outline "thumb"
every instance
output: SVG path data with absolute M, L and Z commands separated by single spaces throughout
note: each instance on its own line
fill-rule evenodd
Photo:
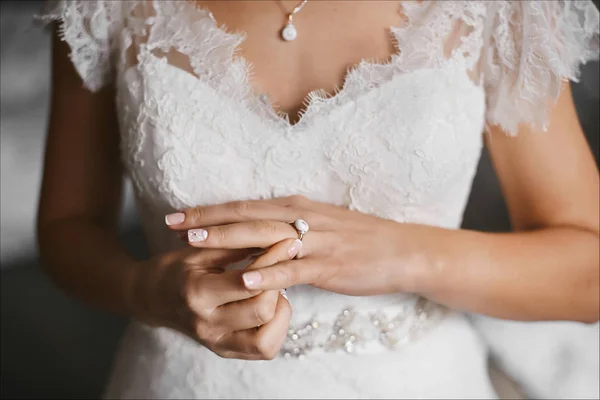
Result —
M 190 253 L 186 256 L 186 261 L 192 264 L 197 264 L 214 268 L 224 268 L 231 264 L 241 261 L 247 258 L 251 255 L 251 249 L 207 249 L 187 248 L 182 251 Z
M 274 265 L 275 264 L 292 259 L 299 253 L 302 248 L 302 242 L 298 239 L 285 239 L 270 247 L 268 251 L 258 257 L 256 260 L 246 267 L 246 270 L 255 270 Z
M 281 262 L 295 258 L 302 248 L 303 242 L 298 239 L 285 239 L 270 247 L 269 250 L 260 256 L 252 263 L 246 267 L 246 271 L 256 270 L 271 266 Z M 247 288 L 255 284 L 254 279 L 258 278 L 262 279 L 260 273 L 256 272 L 257 273 L 244 273 L 242 277 L 244 284 Z M 286 287 L 283 287 L 279 289 L 281 295 L 287 300 Z

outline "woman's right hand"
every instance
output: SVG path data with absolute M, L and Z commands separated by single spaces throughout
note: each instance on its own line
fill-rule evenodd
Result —
M 248 270 L 224 270 L 228 265 L 248 258 L 252 253 L 248 250 L 208 249 L 188 248 L 165 254 L 139 264 L 133 297 L 131 301 L 135 317 L 154 326 L 163 326 L 175 329 L 191 337 L 221 357 L 256 360 L 276 357 L 287 335 L 291 313 L 291 308 L 287 300 L 277 291 L 251 291 L 245 288 L 242 279 L 242 273 Z M 301 242 L 296 240 L 285 240 L 274 245 L 254 262 L 250 268 L 259 268 L 293 258 L 300 249 Z

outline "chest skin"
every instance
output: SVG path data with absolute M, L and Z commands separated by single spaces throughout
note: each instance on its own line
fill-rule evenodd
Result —
M 299 32 L 295 41 L 286 42 L 281 39 L 280 33 L 287 20 L 287 15 L 300 2 L 296 1 L 197 1 L 198 6 L 211 11 L 219 26 L 225 26 L 229 32 L 243 32 L 247 36 L 236 53 L 247 60 L 252 66 L 252 85 L 256 92 L 267 93 L 278 111 L 288 114 L 292 124 L 298 120 L 308 93 L 321 88 L 330 94 L 342 87 L 347 70 L 363 60 L 381 62 L 387 61 L 396 51 L 388 27 L 401 25 L 403 21 L 400 2 L 394 1 L 309 1 L 299 13 L 295 14 L 293 22 Z

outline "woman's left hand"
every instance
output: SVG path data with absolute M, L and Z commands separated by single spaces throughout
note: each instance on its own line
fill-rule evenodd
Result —
M 172 230 L 187 231 L 188 243 L 197 248 L 268 248 L 285 239 L 298 237 L 298 233 L 291 223 L 298 219 L 304 219 L 311 229 L 304 235 L 302 249 L 295 259 L 244 273 L 244 282 L 248 288 L 265 290 L 280 289 L 299 284 L 308 284 L 327 290 L 349 295 L 371 295 L 411 290 L 411 281 L 408 269 L 413 265 L 412 252 L 408 250 L 404 225 L 336 206 L 312 201 L 301 196 L 293 196 L 267 200 L 241 201 L 188 209 L 180 213 L 167 216 L 167 223 Z

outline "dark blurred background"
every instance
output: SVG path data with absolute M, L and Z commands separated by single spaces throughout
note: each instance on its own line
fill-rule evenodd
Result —
M 124 319 L 92 310 L 66 297 L 43 275 L 39 268 L 34 229 L 48 111 L 50 47 L 49 34 L 31 23 L 31 16 L 41 10 L 41 1 L 1 1 L 1 17 L 1 113 L 1 242 L 1 361 L 0 386 L 2 398 L 97 398 L 101 395 L 118 341 L 126 323 Z M 473 316 L 473 321 L 490 345 L 490 355 L 524 386 L 529 396 L 540 398 L 598 398 L 598 324 L 590 326 L 564 322 L 548 323 L 518 323 Z M 466 228 L 490 231 L 507 231 L 509 227 L 505 205 L 488 154 L 483 154 L 464 221 Z M 572 86 L 580 120 L 598 162 L 599 120 L 599 63 L 590 63 L 583 69 L 581 82 Z M 128 186 L 123 215 L 122 236 L 132 252 L 142 258 L 146 253 L 132 201 L 131 191 Z

